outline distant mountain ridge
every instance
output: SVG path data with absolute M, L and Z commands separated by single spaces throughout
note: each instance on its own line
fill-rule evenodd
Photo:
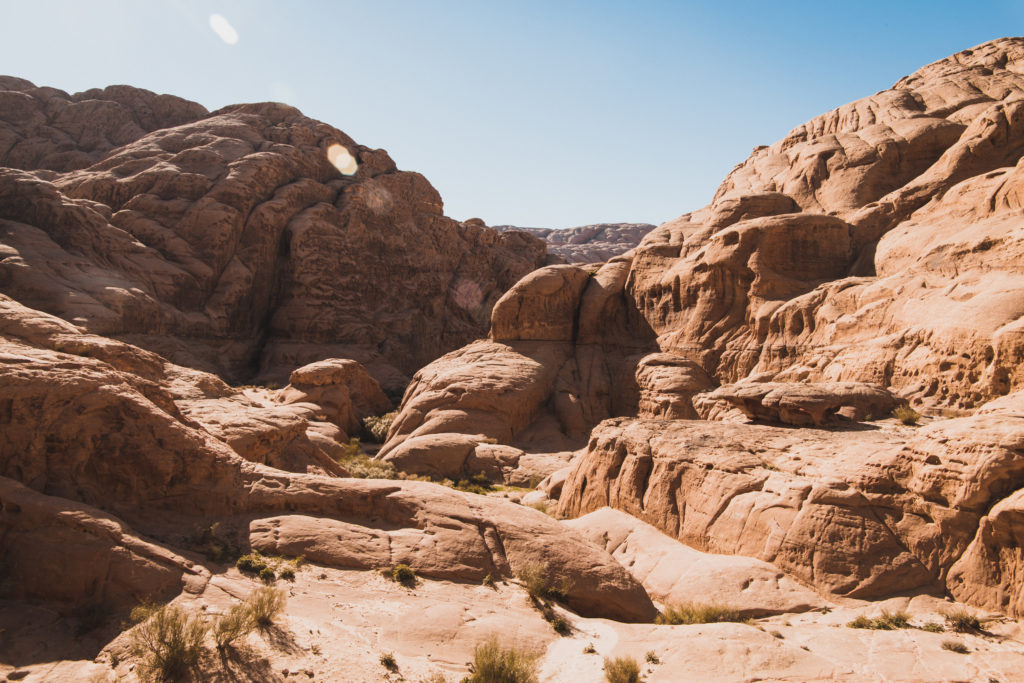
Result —
M 545 240 L 548 246 L 548 254 L 563 258 L 568 263 L 589 263 L 606 261 L 637 246 L 646 234 L 657 226 L 645 223 L 600 223 L 565 229 L 557 229 L 504 225 L 490 226 L 496 230 L 504 232 L 512 230 L 526 232 Z

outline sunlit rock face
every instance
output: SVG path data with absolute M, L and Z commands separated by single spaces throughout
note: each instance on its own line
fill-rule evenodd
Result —
M 462 224 L 444 216 L 440 196 L 422 175 L 398 170 L 385 152 L 360 146 L 339 130 L 305 117 L 294 108 L 274 103 L 235 105 L 209 114 L 198 104 L 121 85 L 71 95 L 9 77 L 0 83 L 0 231 L 0 292 L 98 333 L 126 339 L 186 364 L 236 379 L 254 377 L 284 383 L 291 369 L 327 357 L 350 357 L 363 362 L 387 391 L 399 393 L 417 367 L 486 332 L 492 305 L 515 281 L 545 261 L 544 243 L 523 233 L 502 234 L 473 223 Z
M 660 225 L 634 249 L 599 268 L 552 266 L 519 281 L 493 310 L 489 353 L 504 362 L 480 362 L 481 342 L 450 354 L 421 370 L 398 414 L 387 449 L 426 433 L 461 431 L 454 416 L 479 419 L 482 434 L 528 449 L 533 434 L 590 434 L 585 447 L 545 490 L 559 498 L 559 512 L 575 517 L 611 505 L 697 548 L 767 560 L 825 591 L 864 597 L 918 590 L 948 591 L 977 605 L 1021 615 L 1023 449 L 1020 396 L 1024 389 L 1024 221 L 1024 38 L 997 40 L 926 66 L 890 88 L 811 120 L 771 146 L 759 147 L 726 177 L 709 206 Z M 907 403 L 926 415 L 927 428 L 908 427 L 889 416 Z M 530 388 L 514 406 L 502 389 L 526 377 Z

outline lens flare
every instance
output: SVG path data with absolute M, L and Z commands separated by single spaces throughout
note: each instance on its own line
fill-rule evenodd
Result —
M 356 160 L 345 147 L 337 143 L 332 143 L 327 150 L 327 157 L 331 164 L 335 166 L 342 174 L 351 176 L 357 172 L 358 166 Z
M 212 30 L 220 37 L 222 41 L 228 45 L 233 45 L 237 44 L 239 37 L 238 33 L 225 17 L 216 13 L 209 16 L 209 24 Z

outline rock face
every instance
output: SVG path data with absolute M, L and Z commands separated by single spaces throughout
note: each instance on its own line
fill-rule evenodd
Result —
M 386 152 L 359 146 L 342 132 L 278 103 L 236 105 L 208 114 L 200 105 L 123 86 L 71 95 L 16 79 L 0 79 L 0 268 L 0 292 L 100 334 L 144 346 L 182 364 L 211 371 L 233 380 L 258 377 L 283 383 L 293 368 L 328 357 L 351 358 L 362 363 L 397 398 L 415 369 L 485 332 L 492 305 L 515 281 L 545 261 L 543 242 L 524 233 L 503 233 L 445 218 L 440 196 L 420 174 L 398 171 Z
M 645 235 L 655 228 L 653 224 L 639 223 L 604 223 L 564 229 L 555 229 L 524 227 L 505 225 L 492 226 L 494 229 L 502 232 L 515 231 L 525 232 L 545 240 L 549 256 L 558 258 L 569 264 L 580 264 L 605 262 L 636 247 Z
M 672 539 L 632 516 L 609 508 L 603 508 L 565 523 L 571 528 L 581 531 L 589 540 L 605 548 L 638 579 L 653 598 L 668 605 L 712 603 L 730 606 L 744 618 L 781 613 L 795 613 L 823 607 L 826 603 L 820 596 L 766 562 L 744 557 L 703 553 Z
M 630 253 L 611 260 L 576 295 L 576 284 L 553 287 L 555 271 L 535 273 L 510 290 L 492 318 L 491 342 L 509 345 L 471 367 L 461 360 L 471 345 L 422 370 L 399 411 L 393 443 L 446 422 L 457 406 L 473 406 L 494 439 L 523 447 L 536 424 L 581 435 L 598 425 L 562 485 L 559 512 L 571 517 L 611 505 L 698 549 L 760 558 L 823 590 L 845 595 L 874 596 L 912 590 L 948 591 L 975 604 L 1024 615 L 1020 601 L 1022 456 L 1018 392 L 1024 390 L 1024 272 L 1021 268 L 1024 131 L 1024 38 L 997 40 L 929 65 L 886 90 L 813 119 L 771 146 L 759 147 L 725 179 L 709 206 L 658 226 Z M 518 403 L 507 393 L 524 338 L 537 347 Z M 904 427 L 885 417 L 904 401 L 929 417 L 923 428 Z M 602 386 L 617 399 L 601 402 Z
M 193 417 L 195 402 L 219 402 L 223 413 L 234 413 L 245 400 L 212 375 L 181 368 L 136 347 L 82 333 L 67 322 L 1 298 L 0 329 L 0 545 L 5 557 L 18 560 L 17 580 L 37 562 L 53 563 L 55 554 L 74 546 L 83 566 L 62 567 L 66 581 L 45 573 L 18 583 L 19 597 L 59 600 L 67 609 L 118 590 L 122 602 L 146 595 L 201 588 L 211 573 L 182 560 L 171 548 L 190 545 L 192 529 L 217 524 L 227 543 L 274 553 L 299 554 L 325 566 L 373 569 L 407 563 L 424 576 L 478 583 L 486 576 L 510 578 L 533 562 L 547 563 L 572 581 L 566 604 L 583 614 L 644 622 L 656 613 L 642 586 L 609 556 L 542 513 L 507 502 L 421 482 L 344 479 L 316 465 L 318 447 L 293 426 L 307 422 L 300 412 L 281 422 L 262 417 L 259 405 L 250 405 L 231 426 Z M 321 368 L 305 369 L 299 376 L 325 377 Z M 294 406 L 270 406 L 262 410 L 270 415 Z M 299 465 L 294 472 L 283 471 L 283 463 Z M 296 455 L 288 449 L 305 445 Z

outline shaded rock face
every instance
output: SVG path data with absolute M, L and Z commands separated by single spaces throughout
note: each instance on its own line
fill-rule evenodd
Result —
M 545 240 L 549 257 L 560 259 L 565 263 L 578 264 L 605 262 L 632 249 L 638 245 L 646 234 L 655 228 L 653 224 L 639 223 L 603 223 L 564 229 L 556 229 L 525 227 L 506 225 L 493 226 L 494 229 L 502 232 L 515 231 L 525 232 Z
M 342 132 L 278 103 L 235 105 L 210 114 L 194 103 L 123 86 L 70 95 L 15 79 L 0 80 L 0 94 L 9 105 L 0 110 L 0 230 L 0 290 L 27 305 L 50 312 L 98 334 L 116 337 L 149 348 L 185 365 L 202 368 L 235 380 L 254 376 L 283 383 L 293 368 L 330 356 L 360 360 L 385 388 L 397 396 L 416 368 L 485 332 L 492 305 L 516 280 L 544 262 L 544 243 L 523 233 L 501 234 L 475 224 L 461 224 L 443 216 L 441 197 L 420 174 L 398 171 L 385 152 L 359 146 Z
M 491 321 L 492 354 L 483 374 L 461 361 L 469 346 L 424 369 L 404 400 L 391 437 L 396 445 L 406 438 L 475 417 L 488 425 L 485 435 L 520 446 L 540 423 L 566 434 L 594 431 L 567 473 L 560 473 L 560 514 L 581 515 L 608 505 L 631 514 L 698 549 L 760 558 L 821 589 L 844 595 L 873 597 L 914 590 L 948 591 L 975 604 L 1024 615 L 1021 603 L 1023 449 L 1019 394 L 1024 388 L 1024 272 L 1021 268 L 1024 131 L 1024 38 L 999 39 L 925 67 L 891 88 L 818 117 L 771 146 L 759 147 L 725 179 L 709 206 L 660 225 L 633 250 L 596 271 L 577 297 L 574 280 L 552 289 L 556 270 L 533 274 L 508 292 Z M 549 355 L 531 364 L 522 402 L 508 396 L 525 338 Z M 920 430 L 899 425 L 887 414 L 905 401 L 929 417 Z M 611 377 L 609 358 L 619 362 L 613 402 L 601 403 L 587 377 Z

